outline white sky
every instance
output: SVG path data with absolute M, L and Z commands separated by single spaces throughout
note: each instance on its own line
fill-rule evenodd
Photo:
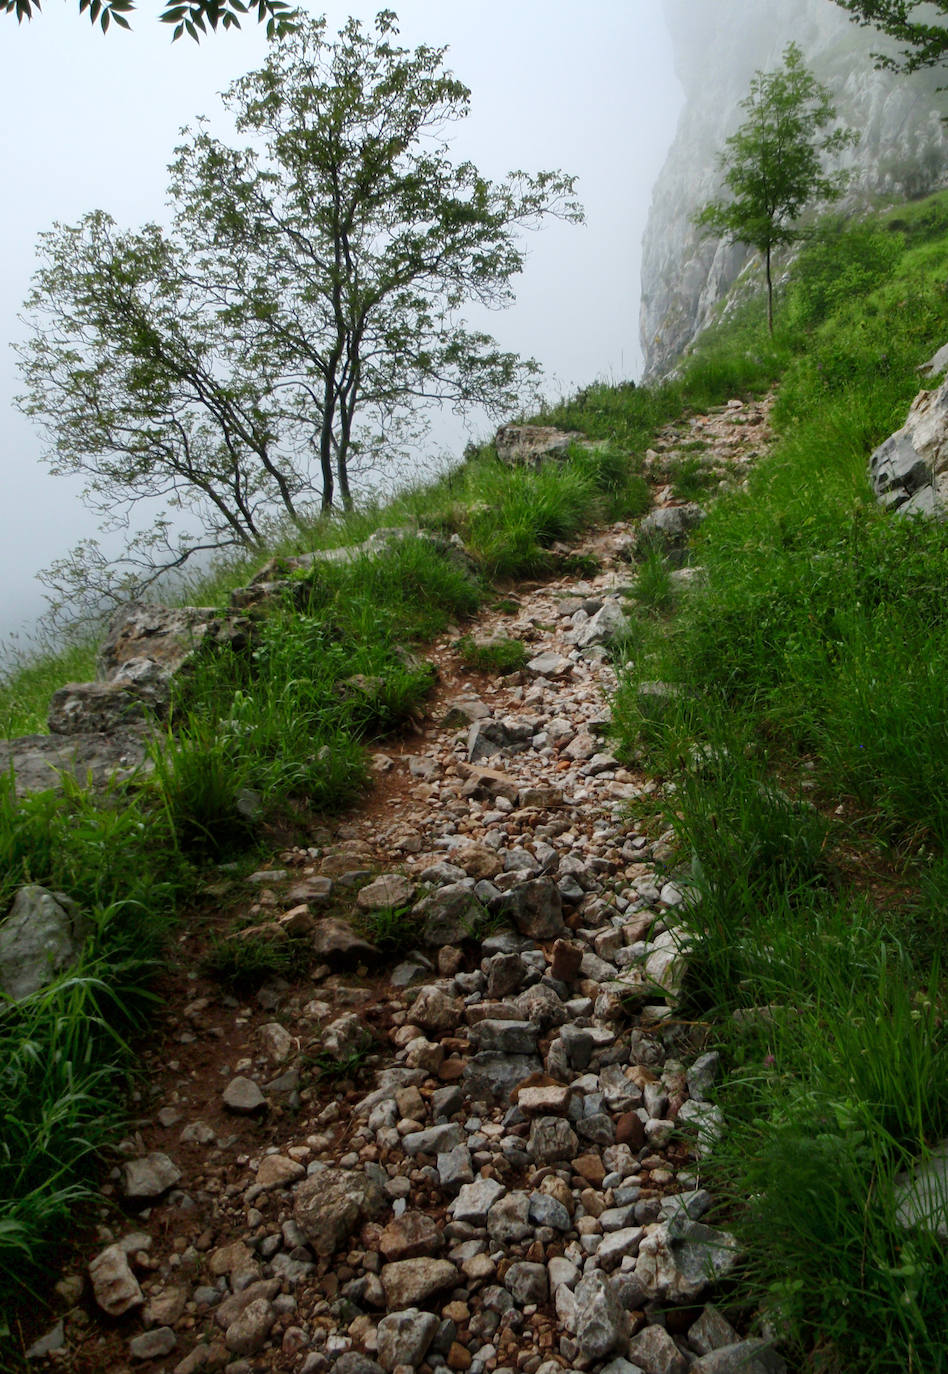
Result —
M 539 359 L 547 373 L 546 392 L 556 396 L 598 379 L 616 381 L 640 375 L 638 336 L 640 246 L 651 190 L 674 130 L 681 99 L 659 3 L 648 0 L 390 0 L 399 15 L 402 43 L 449 44 L 447 64 L 472 90 L 471 115 L 455 132 L 455 148 L 493 178 L 516 169 L 560 168 L 577 176 L 588 222 L 582 228 L 552 222 L 529 240 L 530 258 L 511 311 L 490 316 L 489 326 L 504 346 Z M 37 235 L 57 220 L 72 223 L 90 209 L 104 208 L 123 226 L 163 218 L 167 165 L 180 128 L 196 115 L 217 113 L 217 94 L 232 78 L 262 63 L 267 41 L 249 16 L 241 31 L 170 44 L 170 30 L 158 22 L 159 0 L 140 0 L 132 33 L 93 31 L 76 0 L 47 0 L 42 14 L 18 27 L 14 18 L 0 14 L 0 88 L 4 92 L 0 163 L 4 208 L 0 218 L 0 382 L 0 636 L 32 621 L 45 605 L 34 573 L 96 528 L 78 499 L 78 483 L 46 473 L 41 436 L 12 405 L 19 383 L 10 343 L 22 331 L 17 316 L 28 289 Z M 334 33 L 351 12 L 369 22 L 382 4 L 307 4 L 314 13 L 325 12 Z M 444 423 L 437 436 L 460 451 L 466 435 Z

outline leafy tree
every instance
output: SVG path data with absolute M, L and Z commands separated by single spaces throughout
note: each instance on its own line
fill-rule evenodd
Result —
M 797 222 L 804 209 L 814 201 L 830 202 L 839 198 L 847 180 L 846 172 L 826 173 L 822 160 L 856 142 L 857 134 L 838 128 L 825 132 L 837 117 L 828 92 L 804 65 L 800 48 L 791 42 L 783 53 L 783 66 L 772 72 L 757 71 L 752 79 L 750 93 L 740 104 L 748 118 L 726 142 L 719 161 L 731 199 L 711 201 L 696 217 L 697 225 L 753 247 L 764 256 L 768 304 L 768 326 L 773 332 L 772 250 L 800 238 Z
M 948 14 L 948 0 L 834 0 L 838 5 L 847 10 L 860 25 L 874 27 L 903 46 L 900 56 L 876 54 L 876 60 L 880 66 L 908 72 L 943 64 L 948 60 L 948 27 L 943 20 Z M 935 15 L 941 16 L 941 22 L 936 21 Z
M 174 25 L 173 41 L 186 32 L 197 42 L 207 31 L 206 24 L 216 31 L 219 25 L 224 29 L 240 27 L 239 17 L 256 8 L 258 23 L 266 21 L 268 37 L 280 36 L 290 31 L 294 21 L 294 9 L 284 0 L 184 0 L 169 0 L 160 16 L 161 22 Z M 127 30 L 131 27 L 126 16 L 136 9 L 134 0 L 79 0 L 79 13 L 87 12 L 93 25 L 98 21 L 103 32 L 107 32 L 111 23 Z M 32 19 L 34 14 L 41 11 L 40 0 L 0 0 L 0 12 L 16 15 L 18 22 Z
M 120 233 L 101 211 L 47 233 L 26 314 L 33 336 L 20 352 L 28 390 L 20 402 L 49 432 L 52 471 L 81 473 L 89 499 L 107 519 L 126 521 L 142 498 L 159 498 L 198 514 L 204 534 L 195 541 L 183 538 L 165 562 L 182 561 L 194 545 L 259 544 L 270 514 L 302 523 L 314 507 L 352 506 L 351 473 L 383 460 L 431 402 L 504 414 L 517 407 L 538 366 L 501 350 L 490 336 L 467 328 L 460 313 L 470 301 L 500 307 L 512 300 L 511 280 L 524 266 L 521 231 L 552 215 L 579 220 L 572 179 L 556 172 L 514 173 L 498 184 L 484 179 L 470 162 L 452 161 L 445 130 L 467 112 L 469 91 L 443 67 L 444 48 L 396 46 L 395 15 L 385 10 L 370 32 L 351 19 L 331 44 L 323 21 L 306 20 L 273 48 L 263 68 L 235 82 L 223 98 L 247 144 L 238 148 L 212 136 L 202 124 L 187 134 L 172 166 L 173 229 Z M 168 526 L 158 524 L 150 538 L 164 545 Z

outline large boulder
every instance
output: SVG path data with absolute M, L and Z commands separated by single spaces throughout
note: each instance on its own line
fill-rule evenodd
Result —
M 87 732 L 65 735 L 31 735 L 0 741 L 0 774 L 13 773 L 16 797 L 61 787 L 61 774 L 68 775 L 81 784 L 91 783 L 94 788 L 103 788 L 112 781 L 125 782 L 138 773 L 151 771 L 153 765 L 148 756 L 148 736 L 146 730 L 129 726 L 106 732 Z
M 126 681 L 68 683 L 54 692 L 48 709 L 47 722 L 50 732 L 56 735 L 72 735 L 80 733 L 110 733 L 117 729 L 138 725 L 146 721 L 149 715 L 149 697 L 134 684 Z
M 41 989 L 78 960 L 91 927 L 74 902 L 62 893 L 53 893 L 42 887 L 30 885 L 19 889 L 7 917 L 0 923 L 0 991 L 15 1001 L 20 1001 Z
M 204 643 L 239 645 L 246 642 L 250 624 L 243 618 L 222 616 L 213 607 L 169 607 L 143 602 L 129 602 L 113 615 L 98 655 L 98 675 L 101 680 L 133 683 L 157 702 L 167 698 L 167 684 Z
M 568 455 L 570 448 L 575 444 L 584 442 L 584 435 L 574 432 L 567 432 L 548 426 L 506 424 L 498 429 L 495 438 L 495 447 L 499 458 L 508 465 L 538 467 L 546 460 L 563 461 Z
M 933 515 L 943 518 L 948 507 L 948 381 L 935 390 L 921 392 L 912 402 L 905 425 L 876 448 L 869 460 L 869 476 L 874 493 L 881 504 L 902 514 Z
M 661 553 L 674 565 L 678 566 L 685 559 L 690 535 L 706 519 L 706 511 L 694 501 L 682 504 L 657 508 L 644 517 L 639 526 L 637 538 L 638 552 L 643 553 L 651 549 Z

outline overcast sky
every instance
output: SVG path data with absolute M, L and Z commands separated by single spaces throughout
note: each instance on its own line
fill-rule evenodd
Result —
M 489 326 L 505 347 L 539 358 L 552 396 L 600 379 L 619 380 L 639 376 L 638 322 L 640 245 L 653 183 L 674 131 L 681 98 L 658 0 L 395 0 L 403 44 L 449 44 L 448 66 L 472 89 L 471 116 L 454 131 L 454 147 L 490 177 L 514 169 L 560 168 L 577 176 L 588 222 L 580 227 L 552 223 L 530 238 L 528 267 L 517 283 L 518 305 L 491 318 Z M 0 136 L 4 212 L 0 217 L 0 442 L 4 497 L 0 505 L 0 636 L 32 621 L 45 605 L 34 573 L 96 529 L 78 498 L 78 483 L 46 473 L 41 437 L 12 404 L 19 384 L 11 344 L 22 330 L 17 318 L 32 273 L 37 235 L 57 220 L 72 224 L 87 210 L 104 208 L 124 227 L 163 218 L 167 165 L 180 128 L 196 115 L 217 113 L 219 92 L 232 78 L 262 63 L 267 41 L 250 18 L 241 31 L 171 44 L 168 29 L 157 22 L 158 1 L 140 0 L 132 33 L 93 31 L 74 0 L 47 0 L 47 8 L 28 24 L 0 14 L 0 79 L 5 111 Z M 326 13 L 333 33 L 351 13 L 370 21 L 380 4 L 306 5 L 314 13 Z M 441 426 L 437 441 L 462 449 L 465 436 Z

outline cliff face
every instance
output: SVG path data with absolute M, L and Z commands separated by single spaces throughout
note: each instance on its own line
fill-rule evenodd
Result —
M 795 40 L 818 79 L 831 90 L 842 122 L 860 131 L 860 143 L 842 162 L 853 171 L 845 205 L 855 207 L 921 195 L 948 183 L 948 94 L 936 90 L 946 73 L 918 73 L 910 77 L 875 70 L 871 55 L 886 46 L 877 33 L 854 26 L 841 9 L 827 0 L 663 0 L 678 73 L 685 92 L 685 103 L 670 154 L 655 186 L 643 245 L 641 334 L 647 378 L 661 377 L 710 319 L 713 308 L 754 255 L 742 246 L 701 237 L 691 222 L 694 214 L 720 191 L 717 159 L 726 139 L 742 121 L 741 104 L 754 71 L 778 66 L 786 44 Z

